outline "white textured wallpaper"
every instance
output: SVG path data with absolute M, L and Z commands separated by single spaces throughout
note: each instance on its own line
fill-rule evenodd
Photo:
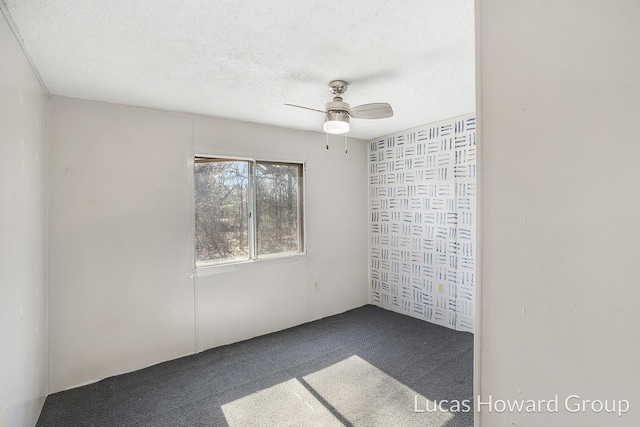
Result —
M 369 154 L 371 302 L 379 306 L 451 328 L 474 332 L 476 216 L 476 115 L 472 113 L 375 139 L 369 143 Z

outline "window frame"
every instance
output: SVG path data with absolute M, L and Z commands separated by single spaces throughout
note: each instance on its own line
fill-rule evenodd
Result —
M 193 156 L 192 185 L 192 193 L 193 201 L 192 205 L 193 237 L 193 266 L 196 271 L 209 268 L 277 259 L 281 259 L 306 255 L 307 251 L 306 241 L 305 200 L 305 188 L 306 162 L 291 160 L 267 160 L 232 156 L 234 157 L 196 154 Z M 199 263 L 197 259 L 196 242 L 196 215 L 195 211 L 196 201 L 195 174 L 195 164 L 207 162 L 247 162 L 248 166 L 247 205 L 248 258 L 240 258 L 213 260 Z M 298 250 L 261 255 L 258 254 L 257 196 L 256 169 L 256 164 L 296 166 L 298 170 L 297 185 L 297 221 L 298 225 L 297 230 Z

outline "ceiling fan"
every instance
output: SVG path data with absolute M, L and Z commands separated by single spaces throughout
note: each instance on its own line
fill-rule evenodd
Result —
M 364 119 L 379 119 L 393 117 L 393 111 L 389 103 L 371 103 L 361 105 L 351 108 L 349 104 L 343 101 L 342 94 L 347 91 L 348 83 L 342 80 L 334 80 L 329 83 L 329 90 L 334 96 L 333 101 L 327 103 L 324 110 L 306 107 L 298 105 L 285 103 L 286 105 L 310 110 L 320 112 L 326 115 L 325 121 L 323 127 L 324 132 L 331 134 L 345 134 L 350 130 L 349 118 Z

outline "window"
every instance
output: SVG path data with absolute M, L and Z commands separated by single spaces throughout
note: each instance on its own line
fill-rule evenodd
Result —
M 195 157 L 195 238 L 196 266 L 257 259 L 262 257 L 303 252 L 302 178 L 303 164 L 213 158 Z

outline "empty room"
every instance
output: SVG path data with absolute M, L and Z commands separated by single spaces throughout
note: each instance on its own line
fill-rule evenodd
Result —
M 487 0 L 330 1 L 167 1 L 0 0 L 0 427 L 117 426 L 639 426 L 637 381 L 639 240 L 636 164 L 640 154 L 634 120 L 640 109 L 639 3 L 629 0 L 547 2 Z

